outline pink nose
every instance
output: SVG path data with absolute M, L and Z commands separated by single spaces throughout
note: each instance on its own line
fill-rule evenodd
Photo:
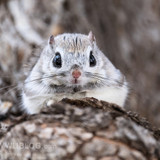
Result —
M 74 70 L 72 73 L 73 78 L 74 78 L 78 79 L 81 75 L 81 72 L 78 70 Z

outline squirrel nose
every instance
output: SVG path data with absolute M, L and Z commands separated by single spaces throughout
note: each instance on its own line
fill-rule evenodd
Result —
M 74 70 L 72 73 L 73 78 L 74 78 L 78 79 L 81 75 L 81 72 L 78 70 Z

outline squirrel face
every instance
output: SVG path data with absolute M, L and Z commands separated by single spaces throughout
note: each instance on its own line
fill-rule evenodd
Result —
M 84 86 L 84 85 L 97 83 L 98 80 L 99 82 L 98 76 L 97 78 L 93 78 L 97 74 L 102 74 L 102 76 L 105 72 L 105 69 L 103 69 L 103 62 L 101 54 L 102 54 L 99 50 L 96 44 L 96 41 L 94 36 L 91 31 L 87 37 L 87 35 L 77 34 L 63 34 L 56 37 L 55 38 L 52 36 L 49 38 L 47 47 L 45 48 L 41 56 L 42 70 L 43 74 L 44 72 L 46 77 L 47 76 L 56 75 L 51 78 L 45 79 L 44 83 L 48 85 L 55 85 L 76 86 Z

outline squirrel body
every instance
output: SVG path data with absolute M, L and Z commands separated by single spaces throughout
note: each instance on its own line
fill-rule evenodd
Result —
M 49 101 L 52 100 L 52 102 L 57 102 L 64 98 L 70 98 L 75 99 L 87 97 L 92 97 L 113 103 L 123 107 L 128 94 L 128 87 L 125 78 L 120 71 L 113 66 L 113 65 L 97 46 L 96 41 L 94 36 L 91 31 L 88 35 L 78 34 L 70 34 L 68 33 L 59 35 L 55 37 L 51 36 L 48 41 L 47 45 L 43 49 L 37 61 L 28 75 L 25 81 L 23 86 L 22 97 L 22 104 L 24 109 L 28 114 L 32 114 L 39 113 L 43 106 L 49 105 Z

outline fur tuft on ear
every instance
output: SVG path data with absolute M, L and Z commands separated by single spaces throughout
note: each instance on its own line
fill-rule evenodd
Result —
M 88 35 L 88 37 L 91 42 L 95 42 L 96 40 L 96 39 L 93 33 L 92 32 L 91 30 Z
M 54 38 L 54 37 L 55 36 L 51 35 L 48 41 L 49 45 L 53 45 L 55 43 Z

